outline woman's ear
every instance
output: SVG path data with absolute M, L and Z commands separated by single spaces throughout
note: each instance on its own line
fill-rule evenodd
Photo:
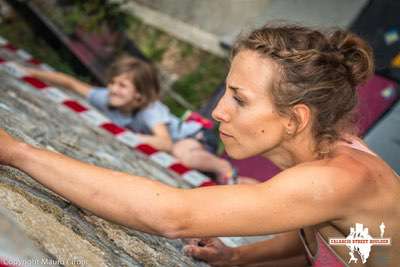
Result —
M 303 131 L 311 122 L 311 110 L 307 105 L 303 104 L 298 104 L 294 106 L 293 105 L 292 110 L 296 118 L 296 121 L 293 121 L 293 119 L 290 120 L 288 124 L 287 129 L 288 133 L 293 134 L 297 134 Z

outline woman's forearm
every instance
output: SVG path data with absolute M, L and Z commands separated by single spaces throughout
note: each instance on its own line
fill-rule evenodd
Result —
M 238 247 L 233 249 L 233 255 L 230 264 L 237 266 L 250 266 L 253 264 L 263 262 L 270 262 L 275 260 L 279 260 L 291 258 L 304 253 L 304 248 L 300 241 L 297 231 L 289 232 L 275 235 L 275 237 L 271 239 L 251 244 Z
M 178 222 L 175 207 L 179 207 L 182 202 L 179 198 L 179 190 L 142 177 L 133 176 L 83 163 L 60 154 L 40 149 L 24 144 L 20 144 L 13 150 L 11 165 L 23 171 L 48 188 L 81 207 L 88 210 L 101 217 L 145 232 L 167 236 L 172 236 Z

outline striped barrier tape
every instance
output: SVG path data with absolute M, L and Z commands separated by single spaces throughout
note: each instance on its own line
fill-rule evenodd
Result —
M 114 123 L 97 111 L 85 104 L 73 99 L 64 93 L 60 89 L 48 85 L 44 82 L 36 78 L 28 76 L 16 63 L 0 58 L 0 69 L 12 76 L 24 82 L 33 88 L 41 92 L 47 97 L 56 103 L 64 106 L 76 113 L 84 120 L 90 124 L 101 128 L 114 136 L 117 140 L 146 155 L 153 161 L 166 168 L 178 175 L 185 181 L 194 187 L 216 185 L 211 179 L 197 171 L 193 170 L 182 164 L 174 157 L 165 152 L 160 151 L 148 144 L 142 143 L 137 136 L 133 132 Z M 13 53 L 27 63 L 35 65 L 44 70 L 53 70 L 51 67 L 35 59 L 27 52 L 14 46 L 5 39 L 0 36 L 0 48 L 5 49 L 9 52 Z
M 21 49 L 19 49 L 15 46 L 2 37 L 0 35 L 0 47 L 9 51 L 15 54 L 26 62 L 36 66 L 44 70 L 54 71 L 54 69 L 48 65 L 38 60 L 33 58 L 29 53 Z

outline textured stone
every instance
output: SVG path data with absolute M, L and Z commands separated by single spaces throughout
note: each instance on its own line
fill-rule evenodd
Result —
M 12 168 L 1 166 L 0 171 L 0 205 L 12 219 L 17 222 L 18 237 L 22 239 L 25 234 L 36 249 L 35 253 L 30 254 L 18 249 L 13 252 L 17 257 L 37 258 L 46 259 L 54 265 L 77 266 L 207 266 L 203 263 L 194 261 L 181 253 L 183 243 L 179 240 L 171 240 L 135 231 L 106 221 L 78 208 L 56 194 L 46 189 L 25 174 Z M 85 162 L 141 176 L 151 177 L 164 183 L 179 187 L 188 187 L 178 177 L 122 144 L 109 134 L 102 130 L 87 124 L 74 113 L 50 101 L 41 93 L 31 89 L 21 82 L 1 72 L 0 73 L 0 125 L 10 133 L 28 143 L 62 153 Z M 0 227 L 0 257 L 4 257 L 3 252 L 10 248 L 3 244 L 16 242 L 15 238 L 1 232 L 8 232 L 7 228 Z M 0 226 L 2 221 L 11 222 L 0 212 Z M 2 50 L 0 56 L 12 58 Z

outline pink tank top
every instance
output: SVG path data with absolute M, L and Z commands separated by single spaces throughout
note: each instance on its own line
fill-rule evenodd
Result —
M 318 251 L 313 263 L 312 267 L 343 267 L 348 265 L 343 262 L 343 261 L 332 249 L 322 236 L 318 233 L 317 232 L 316 236 L 318 244 Z
M 320 233 L 316 232 L 317 247 L 317 251 L 315 255 L 312 254 L 305 241 L 301 229 L 299 234 L 302 242 L 305 248 L 307 253 L 307 257 L 309 261 L 312 265 L 312 267 L 346 267 L 348 266 L 333 250 L 320 234 Z
M 349 139 L 351 140 L 346 140 L 341 142 L 341 145 L 347 146 L 357 150 L 362 151 L 366 153 L 368 153 L 372 155 L 376 156 L 378 155 L 373 152 L 361 142 L 358 140 L 354 138 Z

